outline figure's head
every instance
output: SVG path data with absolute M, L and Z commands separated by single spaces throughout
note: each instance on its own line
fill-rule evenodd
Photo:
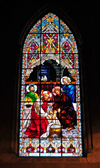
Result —
M 63 78 L 63 83 L 66 84 L 70 84 L 70 80 L 69 82 L 68 78 Z
M 50 101 L 52 98 L 52 94 L 48 91 L 43 91 L 41 95 L 42 102 L 43 101 Z
M 43 98 L 44 101 L 48 101 L 49 99 L 49 94 L 45 94 L 44 93 Z
M 57 95 L 61 96 L 60 95 L 60 89 L 55 89 L 56 96 Z
M 61 78 L 61 84 L 69 85 L 71 83 L 71 79 L 69 77 L 65 76 Z
M 61 87 L 57 86 L 56 87 L 52 89 L 52 92 L 54 96 L 58 95 L 59 97 L 63 91 L 63 89 Z
M 27 85 L 26 88 L 27 92 L 36 92 L 37 90 L 37 85 L 35 85 L 31 83 L 32 84 Z
M 34 86 L 32 84 L 29 88 L 30 92 L 34 92 Z

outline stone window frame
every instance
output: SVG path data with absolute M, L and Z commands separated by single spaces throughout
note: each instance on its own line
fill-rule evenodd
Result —
M 53 6 L 49 6 L 47 5 L 36 12 L 27 23 L 23 30 L 19 39 L 19 45 L 18 43 L 19 49 L 19 60 L 16 65 L 16 77 L 17 75 L 15 86 L 15 92 L 17 95 L 15 94 L 15 110 L 14 112 L 12 126 L 13 124 L 12 135 L 10 145 L 10 151 L 14 152 L 18 157 L 18 153 L 19 129 L 19 118 L 20 100 L 20 96 L 21 90 L 20 92 L 21 80 L 21 61 L 23 45 L 24 40 L 30 29 L 36 22 L 38 20 L 48 13 L 50 13 L 48 12 L 54 13 L 68 25 L 72 31 L 77 41 L 78 48 L 79 54 L 80 74 L 80 80 L 81 92 L 81 96 L 82 102 L 81 100 L 82 116 L 82 125 L 83 147 L 84 151 L 83 152 L 83 157 L 86 157 L 88 153 L 90 153 L 91 152 L 93 148 L 92 143 L 92 139 L 91 124 L 91 120 L 89 116 L 91 115 L 90 112 L 90 111 L 87 107 L 86 101 L 88 101 L 88 97 L 87 99 L 84 99 L 84 90 L 88 90 L 84 83 L 85 77 L 84 67 L 83 60 L 82 50 L 83 44 L 81 35 L 75 24 L 68 15 L 59 8 L 52 5 Z M 76 159 L 74 158 L 70 158 L 74 161 Z M 65 159 L 67 158 L 69 160 L 67 156 Z M 63 159 L 65 158 L 60 158 Z

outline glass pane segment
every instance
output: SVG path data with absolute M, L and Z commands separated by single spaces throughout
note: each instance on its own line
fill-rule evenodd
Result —
M 65 54 L 70 53 L 74 54 L 72 53 L 78 53 L 76 42 L 74 37 L 73 34 L 60 34 L 60 51 L 62 54 L 67 53 Z
M 79 101 L 81 101 L 80 96 L 80 86 L 78 85 L 76 85 L 76 99 L 77 103 Z
M 61 139 L 59 138 L 54 138 L 56 137 L 53 138 L 49 137 L 51 138 L 43 139 L 41 140 L 40 143 L 42 147 L 42 153 L 41 151 L 40 156 L 44 156 L 51 157 L 49 156 L 57 157 L 61 157 L 61 153 L 60 150 L 57 149 L 61 146 Z
M 79 58 L 78 54 L 74 54 L 74 68 L 79 68 Z
M 32 64 L 34 64 L 34 62 L 38 62 L 40 59 L 40 54 L 29 54 L 25 55 L 27 56 L 26 60 L 27 58 L 27 68 L 31 68 Z
M 75 69 L 69 67 L 71 66 L 68 64 L 64 64 L 64 62 L 61 62 L 61 68 L 62 66 L 61 71 L 61 84 L 64 85 L 68 85 L 73 84 L 73 88 L 76 83 L 75 78 Z
M 77 102 L 76 113 L 77 111 L 77 119 L 81 119 L 81 106 L 80 102 Z
M 22 147 L 20 144 L 19 148 L 20 146 L 20 156 L 39 156 L 39 152 L 38 148 L 39 144 L 39 139 L 37 138 L 20 138 L 20 143 L 21 141 Z
M 80 84 L 80 80 L 79 73 L 79 69 L 75 69 L 75 76 L 76 84 Z
M 32 28 L 29 33 L 41 33 L 41 20 L 39 20 Z
M 60 33 L 69 33 L 67 34 L 72 33 L 68 26 L 61 20 L 60 21 Z
M 57 54 L 43 54 L 41 60 L 41 70 L 39 74 L 41 73 L 41 82 L 44 81 L 48 83 L 48 84 L 52 84 L 56 82 L 60 82 L 60 73 L 61 75 L 60 70 L 60 66 L 59 62 L 60 63 L 59 59 L 59 55 Z
M 64 65 L 69 64 L 70 66 L 70 68 L 74 68 L 74 54 L 60 54 L 61 64 L 66 64 Z
M 39 34 L 28 34 L 25 41 L 23 48 L 23 53 L 29 53 L 27 54 L 31 53 L 35 53 L 39 54 L 40 50 L 40 39 L 41 35 Z
M 59 20 L 57 16 L 51 13 L 50 13 L 46 15 L 42 18 L 42 33 L 59 33 Z
M 82 156 L 82 148 L 80 140 L 80 138 L 70 138 L 70 139 L 66 141 L 66 139 L 62 141 L 63 147 L 63 151 L 62 156 L 72 156 L 70 157 L 75 156 Z
M 58 53 L 58 34 L 46 34 L 48 33 L 42 35 L 43 40 L 42 43 L 43 48 L 42 53 Z

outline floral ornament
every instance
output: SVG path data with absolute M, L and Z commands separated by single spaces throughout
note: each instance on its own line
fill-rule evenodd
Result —
M 37 152 L 40 153 L 44 153 L 44 148 L 42 146 L 38 146 L 37 148 Z
M 51 34 L 43 34 L 43 53 L 48 53 L 49 48 L 52 48 L 52 50 L 54 53 L 58 53 L 58 49 L 57 51 L 58 47 L 58 34 L 53 34 L 49 33 Z
M 26 148 L 26 152 L 30 153 L 34 153 L 34 148 L 31 144 Z
M 55 149 L 51 144 L 47 147 L 46 152 L 49 153 L 55 153 Z
M 60 152 L 65 153 L 65 148 L 63 146 L 59 146 L 61 147 L 58 147 L 58 153 L 62 153 Z
M 75 146 L 74 148 L 72 144 L 68 147 L 67 152 L 70 153 L 75 153 Z

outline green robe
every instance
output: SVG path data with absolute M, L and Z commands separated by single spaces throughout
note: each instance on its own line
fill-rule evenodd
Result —
M 28 99 L 29 97 L 31 102 L 35 102 L 36 99 L 39 98 L 38 94 L 34 92 L 35 93 L 31 92 L 28 92 L 25 96 L 25 101 L 27 101 L 27 97 Z

